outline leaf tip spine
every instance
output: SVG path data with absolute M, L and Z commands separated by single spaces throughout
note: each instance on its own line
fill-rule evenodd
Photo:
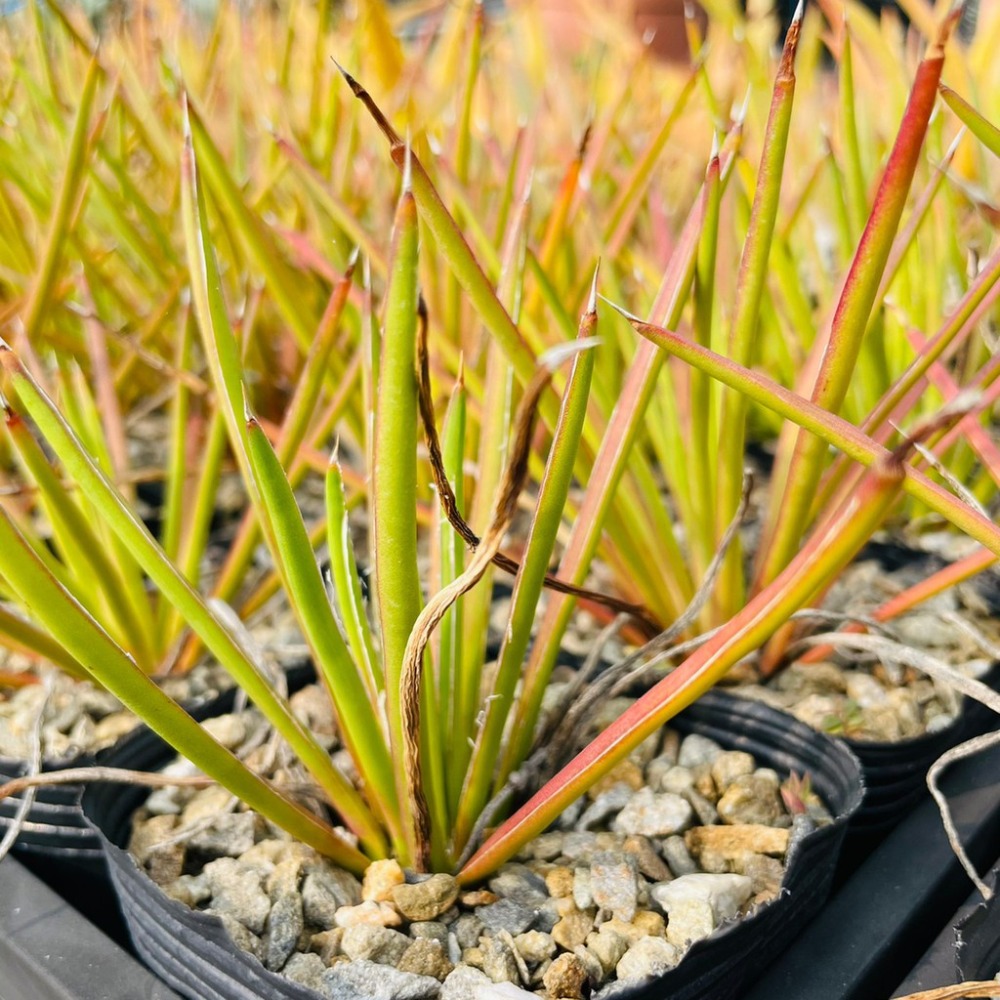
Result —
M 403 196 L 412 195 L 412 150 L 411 137 L 408 130 L 405 143 L 404 163 L 402 185 Z
M 733 124 L 735 129 L 742 129 L 746 121 L 748 113 L 752 87 L 748 85 L 741 104 L 735 108 L 732 116 Z
M 246 384 L 241 381 L 241 389 L 243 409 L 243 415 L 248 429 L 252 427 L 260 427 L 251 409 Z
M 638 317 L 603 295 L 597 296 L 629 322 L 634 325 L 645 325 L 643 320 Z
M 598 294 L 597 290 L 601 263 L 601 258 L 598 256 L 595 266 L 592 279 L 586 314 L 592 316 L 596 314 Z

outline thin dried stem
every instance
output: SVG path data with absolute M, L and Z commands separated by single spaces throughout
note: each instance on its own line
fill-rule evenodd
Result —
M 939 809 L 949 844 L 963 868 L 984 899 L 991 900 L 994 893 L 981 878 L 961 842 L 960 836 L 953 819 L 947 798 L 940 788 L 939 779 L 942 773 L 953 763 L 1000 744 L 1000 732 L 993 732 L 978 736 L 950 749 L 934 762 L 928 771 L 926 779 L 928 787 Z
M 995 980 L 989 981 L 971 981 L 953 986 L 942 987 L 908 995 L 897 1000 L 958 1000 L 980 998 L 991 998 L 1000 995 L 1000 984 Z
M 430 813 L 424 790 L 421 766 L 421 737 L 420 696 L 425 650 L 434 630 L 457 599 L 470 590 L 483 576 L 499 548 L 516 512 L 518 499 L 528 474 L 528 464 L 538 402 L 552 379 L 552 370 L 547 367 L 539 370 L 526 389 L 517 413 L 510 456 L 492 510 L 488 526 L 471 562 L 462 574 L 431 598 L 416 620 L 406 646 L 400 678 L 400 688 L 404 743 L 404 765 L 414 829 L 414 864 L 421 870 L 427 866 L 430 846 Z
M 473 552 L 481 545 L 481 540 L 464 518 L 458 507 L 454 491 L 445 470 L 442 449 L 435 421 L 429 373 L 429 354 L 427 344 L 427 332 L 428 324 L 426 306 L 421 297 L 418 315 L 419 320 L 417 349 L 418 409 L 427 446 L 429 460 L 441 506 L 449 522 Z M 544 584 L 545 588 L 592 602 L 618 613 L 629 615 L 651 634 L 657 628 L 656 622 L 642 605 L 629 602 L 567 582 L 552 574 L 546 574 Z M 499 551 L 491 558 L 494 565 L 513 576 L 517 575 L 520 568 L 519 562 L 505 553 Z
M 45 712 L 52 691 L 55 675 L 52 671 L 46 671 L 42 681 L 44 689 L 43 695 L 40 699 L 36 715 L 32 722 L 29 752 L 27 760 L 27 779 L 40 777 L 39 772 L 42 766 L 42 729 Z M 12 821 L 0 843 L 0 862 L 9 853 L 21 832 L 35 802 L 35 791 L 33 786 L 24 786 L 25 793 Z M 5 786 L 0 786 L 0 799 L 4 798 L 2 792 Z

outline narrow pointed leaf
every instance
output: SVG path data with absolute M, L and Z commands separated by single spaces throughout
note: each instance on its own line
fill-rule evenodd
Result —
M 360 874 L 369 861 L 317 817 L 284 797 L 221 745 L 145 675 L 40 563 L 4 511 L 0 508 L 0 572 L 47 630 L 86 668 L 95 681 L 106 688 L 184 756 L 258 812 L 331 859 Z

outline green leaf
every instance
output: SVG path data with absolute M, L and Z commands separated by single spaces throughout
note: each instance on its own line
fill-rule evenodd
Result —
M 455 832 L 456 847 L 463 847 L 489 797 L 501 742 L 529 643 L 536 611 L 562 519 L 583 427 L 595 361 L 595 351 L 587 350 L 576 356 L 540 487 L 535 512 L 529 529 L 526 549 L 515 581 L 509 614 L 483 722 L 479 731 Z M 511 733 L 507 760 L 518 764 L 531 746 L 531 732 L 522 728 Z M 596 272 L 595 288 L 587 311 L 581 321 L 578 344 L 595 336 L 597 326 Z M 540 707 L 534 706 L 528 713 L 536 718 Z
M 45 569 L 4 510 L 0 507 L 0 572 L 47 631 L 103 686 L 178 751 L 248 805 L 296 837 L 343 866 L 360 874 L 369 863 L 365 857 L 314 815 L 284 797 L 211 736 L 150 680 L 80 605 Z
M 991 152 L 996 156 L 1000 158 L 1000 130 L 953 90 L 945 85 L 939 85 L 939 92 L 947 105 L 978 140 Z
M 417 387 L 415 368 L 418 299 L 417 280 L 418 254 L 418 231 L 416 207 L 412 193 L 405 189 L 396 211 L 375 414 L 375 439 L 372 473 L 372 528 L 374 536 L 374 569 L 392 751 L 399 801 L 404 801 L 406 786 L 402 750 L 404 742 L 399 683 L 407 641 L 422 606 L 417 559 L 416 499 Z
M 368 825 L 365 808 L 353 787 L 334 766 L 326 752 L 291 711 L 286 701 L 277 695 L 270 682 L 248 658 L 236 640 L 165 554 L 139 519 L 75 437 L 60 413 L 5 344 L 0 343 L 0 363 L 6 370 L 17 395 L 57 457 L 102 518 L 129 549 L 167 601 L 171 602 L 238 684 L 288 742 L 322 788 L 337 802 L 346 822 L 363 831 Z M 357 801 L 357 811 L 351 809 L 352 800 Z

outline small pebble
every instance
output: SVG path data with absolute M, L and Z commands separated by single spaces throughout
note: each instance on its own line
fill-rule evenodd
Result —
M 629 921 L 634 917 L 637 907 L 637 883 L 638 865 L 636 859 L 631 855 L 623 853 L 602 852 L 594 856 L 591 869 L 591 885 L 593 902 L 598 908 L 608 911 L 622 920 Z
M 480 947 L 482 955 L 482 968 L 485 973 L 494 983 L 509 982 L 517 984 L 521 982 L 520 970 L 514 947 L 506 941 L 498 937 L 482 937 Z
M 555 955 L 557 948 L 556 942 L 551 935 L 536 930 L 532 930 L 518 935 L 514 939 L 514 945 L 518 952 L 526 962 L 536 964 L 551 958 Z
M 424 881 L 413 884 L 398 885 L 392 889 L 392 899 L 399 911 L 409 920 L 432 920 L 447 911 L 457 900 L 459 891 L 458 883 L 453 876 L 441 873 L 433 875 Z
M 643 937 L 630 946 L 628 950 L 616 965 L 616 977 L 623 982 L 631 982 L 640 981 L 660 975 L 678 964 L 682 954 L 679 948 L 663 938 Z
M 377 903 L 373 901 L 366 901 L 354 906 L 342 906 L 335 912 L 334 921 L 336 926 L 347 928 L 361 924 L 375 925 L 385 927 L 393 927 L 398 926 L 403 922 L 398 910 L 392 905 L 388 903 Z
M 681 743 L 678 756 L 678 764 L 684 767 L 693 768 L 702 764 L 710 765 L 724 752 L 721 746 L 713 740 L 696 733 L 692 733 L 686 736 Z
M 422 938 L 412 942 L 399 960 L 397 967 L 400 971 L 431 977 L 443 982 L 455 967 L 438 941 Z
M 746 824 L 756 824 L 773 826 L 785 813 L 778 790 L 769 780 L 753 775 L 735 778 L 717 804 L 719 815 L 724 823 L 735 825 Z
M 588 979 L 586 969 L 580 958 L 573 954 L 564 953 L 555 958 L 542 978 L 547 996 L 556 1000 L 563 998 L 570 1000 L 578 1000 L 584 996 L 583 988 Z
M 678 795 L 670 793 L 655 794 L 650 788 L 644 788 L 633 796 L 613 821 L 613 830 L 628 835 L 642 835 L 652 837 L 668 836 L 683 831 L 691 822 L 694 813 L 689 802 Z
M 395 887 L 405 883 L 405 876 L 398 862 L 393 859 L 386 859 L 373 862 L 365 872 L 362 884 L 361 895 L 362 900 L 379 902 L 390 901 L 392 897 L 392 892 Z
M 551 933 L 552 937 L 560 947 L 571 952 L 576 946 L 585 943 L 587 936 L 594 927 L 594 911 L 573 911 L 562 918 L 554 927 Z
M 364 960 L 338 963 L 323 973 L 321 989 L 330 1000 L 434 1000 L 441 994 L 441 984 L 433 978 L 400 971 L 391 967 Z

